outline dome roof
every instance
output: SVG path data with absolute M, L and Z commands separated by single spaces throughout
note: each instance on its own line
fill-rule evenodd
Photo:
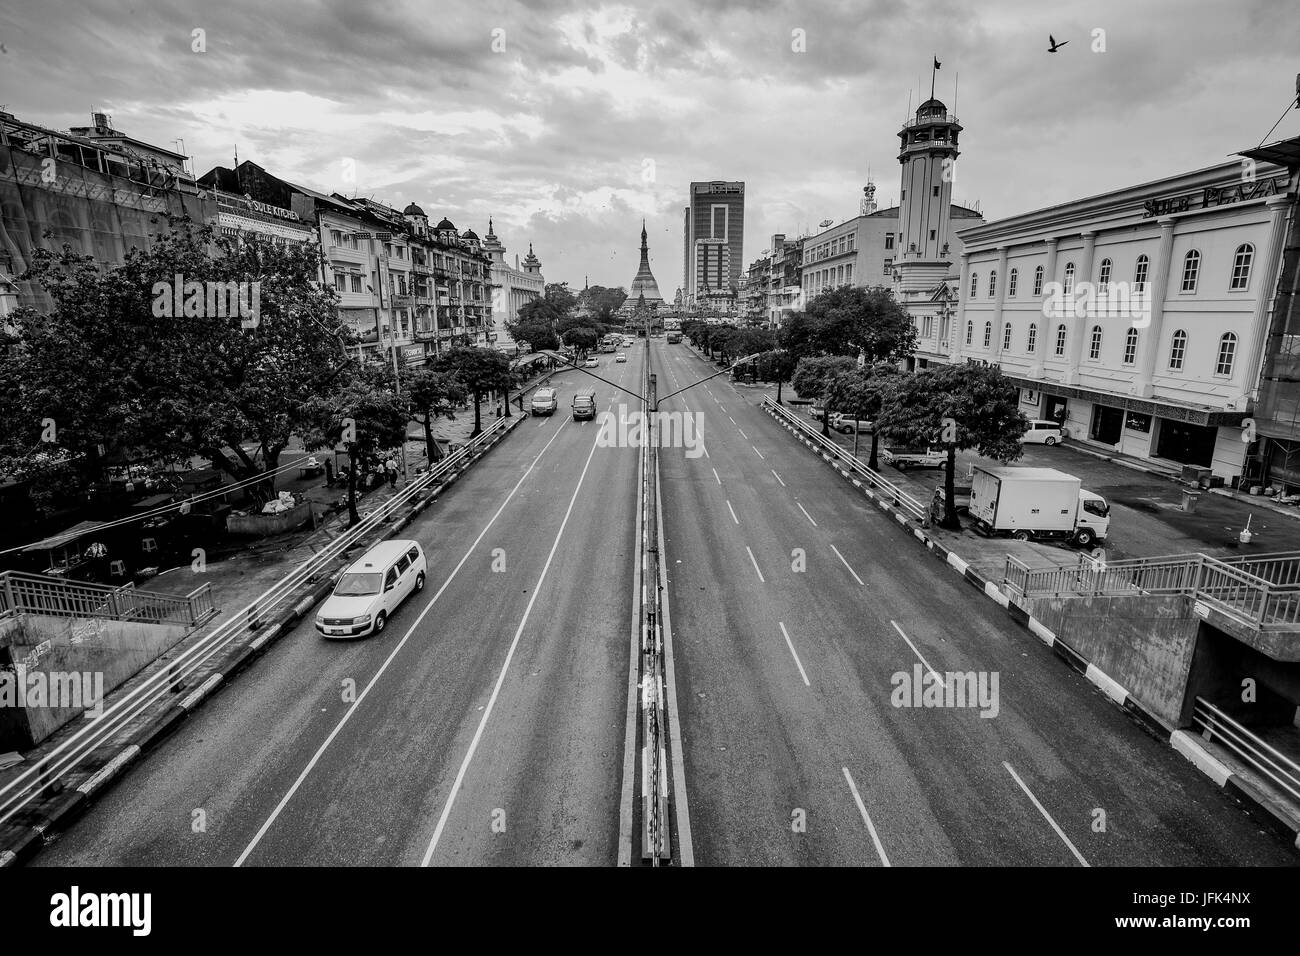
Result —
M 468 239 L 472 239 L 476 240 L 479 238 L 475 232 L 471 229 L 467 229 L 461 236 L 461 238 Z
M 946 106 L 939 100 L 931 98 L 920 105 L 917 110 L 918 115 L 922 113 L 929 113 L 933 112 L 942 113 L 946 112 Z
M 416 203 L 412 202 L 403 210 L 403 215 L 410 216 L 418 216 L 423 217 L 426 215 L 422 209 Z
M 440 221 L 436 227 L 439 230 L 455 230 L 456 228 L 452 222 L 449 219 L 445 218 Z

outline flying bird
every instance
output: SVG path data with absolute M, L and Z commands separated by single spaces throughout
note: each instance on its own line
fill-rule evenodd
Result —
M 1049 39 L 1050 45 L 1048 51 L 1050 53 L 1055 53 L 1070 41 L 1063 41 L 1058 44 L 1055 40 L 1053 36 L 1049 34 Z

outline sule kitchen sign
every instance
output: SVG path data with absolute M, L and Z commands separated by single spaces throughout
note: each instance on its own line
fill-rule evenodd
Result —
M 1197 207 L 1195 200 L 1200 199 L 1199 208 L 1207 208 L 1276 195 L 1284 190 L 1286 182 L 1285 176 L 1253 182 L 1240 182 L 1233 185 L 1221 187 L 1207 187 L 1199 193 L 1161 199 L 1148 200 L 1143 204 L 1144 218 L 1184 212 Z

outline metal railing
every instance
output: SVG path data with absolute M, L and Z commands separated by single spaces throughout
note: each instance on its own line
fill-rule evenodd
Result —
M 1300 586 L 1300 552 L 1292 551 L 1230 557 L 1222 559 L 1225 563 L 1276 585 L 1288 586 L 1293 585 Z
M 1091 596 L 1137 594 L 1186 594 L 1254 627 L 1281 630 L 1300 630 L 1300 584 L 1276 584 L 1222 560 L 1198 553 L 1171 557 L 1141 558 L 1103 564 L 1081 555 L 1077 564 L 1034 569 L 1012 555 L 1007 555 L 1003 582 L 1024 596 Z
M 1196 697 L 1193 718 L 1195 724 L 1200 728 L 1205 739 L 1221 743 L 1254 769 L 1267 777 L 1295 800 L 1300 800 L 1300 765 L 1264 741 L 1245 727 L 1203 698 Z
M 25 613 L 56 616 L 67 616 L 153 623 L 167 623 L 193 626 L 202 622 L 215 610 L 209 583 L 184 596 L 137 590 L 132 584 L 114 587 L 86 582 L 56 579 L 22 572 L 8 571 L 0 574 L 0 615 Z
M 915 519 L 928 524 L 929 512 L 923 503 L 869 467 L 834 441 L 821 434 L 819 429 L 774 401 L 769 397 L 765 397 L 761 406 L 769 413 L 796 427 L 822 450 L 830 454 L 853 473 L 864 479 L 879 492 L 892 499 L 895 505 Z

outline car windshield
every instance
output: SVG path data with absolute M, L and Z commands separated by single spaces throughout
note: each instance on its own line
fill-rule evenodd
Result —
M 380 592 L 381 578 L 380 573 L 345 573 L 340 579 L 333 594 L 343 596 L 358 596 L 376 594 Z
M 1109 508 L 1106 502 L 1102 499 L 1084 499 L 1083 506 L 1088 513 L 1101 517 L 1107 517 L 1109 513 Z

